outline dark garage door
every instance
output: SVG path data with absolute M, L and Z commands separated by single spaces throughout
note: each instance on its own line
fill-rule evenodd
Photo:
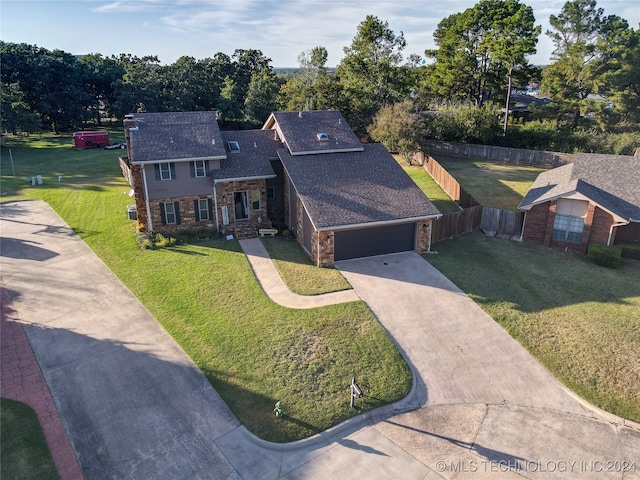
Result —
M 370 256 L 414 250 L 415 238 L 415 223 L 409 223 L 350 230 L 341 230 L 335 231 L 334 238 L 334 261 Z

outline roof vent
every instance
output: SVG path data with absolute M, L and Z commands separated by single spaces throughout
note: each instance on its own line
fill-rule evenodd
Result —
M 317 135 L 317 139 L 320 141 L 325 141 L 329 139 L 329 137 L 327 133 L 318 133 Z
M 257 149 L 257 144 L 255 141 L 253 145 L 255 149 L 256 147 Z
M 216 143 L 215 138 L 213 138 L 212 141 L 212 145 L 215 145 Z
M 302 118 L 303 116 L 303 115 L 302 111 L 299 111 L 299 115 L 298 113 L 299 118 Z

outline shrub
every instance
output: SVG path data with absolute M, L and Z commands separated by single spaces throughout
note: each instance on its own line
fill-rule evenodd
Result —
M 621 256 L 627 258 L 640 259 L 640 245 L 634 244 L 621 244 Z
M 589 244 L 588 248 L 587 257 L 597 264 L 609 268 L 617 268 L 619 265 L 622 253 L 622 248 L 619 246 L 614 246 L 610 247 L 597 244 Z
M 159 233 L 155 236 L 155 247 L 159 248 L 170 247 L 175 245 L 176 243 L 176 239 L 172 237 L 167 238 L 163 235 Z

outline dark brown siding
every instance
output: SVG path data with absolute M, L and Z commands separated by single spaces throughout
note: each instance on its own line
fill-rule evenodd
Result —
M 630 223 L 629 225 L 621 226 L 616 228 L 615 239 L 615 243 L 625 243 L 640 244 L 640 223 Z

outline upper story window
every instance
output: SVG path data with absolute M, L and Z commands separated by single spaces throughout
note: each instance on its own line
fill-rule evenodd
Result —
M 192 162 L 191 171 L 192 175 L 191 176 L 196 178 L 209 176 L 209 162 L 205 160 L 197 160 Z
M 173 163 L 162 163 L 158 164 L 155 164 L 155 168 L 156 180 L 171 180 L 176 178 L 175 167 Z
M 232 152 L 238 152 L 240 151 L 240 147 L 238 142 L 236 141 L 230 141 L 228 142 L 229 150 Z

